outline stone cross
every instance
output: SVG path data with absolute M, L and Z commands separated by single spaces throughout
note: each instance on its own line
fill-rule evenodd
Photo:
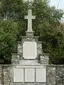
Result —
M 30 10 L 32 9 L 28 10 L 28 15 L 25 16 L 25 19 L 28 19 L 28 27 L 27 32 L 33 32 L 32 27 L 32 19 L 35 19 L 35 16 L 32 16 L 32 10 Z

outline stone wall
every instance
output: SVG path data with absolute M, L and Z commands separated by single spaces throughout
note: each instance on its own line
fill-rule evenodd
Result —
M 0 66 L 0 85 L 2 82 L 2 68 Z
M 47 85 L 55 85 L 56 83 L 56 67 L 54 66 L 47 66 L 47 74 L 46 72 L 47 76 Z
M 0 65 L 0 85 L 12 85 L 12 68 L 10 64 L 10 66 L 8 65 Z
M 48 65 L 47 68 L 47 85 L 64 85 L 64 66 L 62 65 L 55 65 L 57 66 L 53 65 Z
M 47 74 L 46 72 L 47 76 L 47 78 L 46 76 L 47 80 L 46 85 L 64 85 L 64 66 L 62 65 L 56 65 L 58 66 L 52 65 L 47 65 Z M 13 71 L 12 73 L 12 67 L 14 67 L 10 65 L 6 66 L 8 65 L 4 66 L 0 66 L 0 85 L 12 85 L 12 75 Z M 36 85 L 38 85 L 37 82 Z M 40 85 L 40 84 L 39 83 L 39 85 Z
M 7 67 L 6 65 L 4 68 L 4 85 L 12 85 L 12 67 L 10 66 Z
M 56 85 L 64 85 L 64 66 L 56 66 Z

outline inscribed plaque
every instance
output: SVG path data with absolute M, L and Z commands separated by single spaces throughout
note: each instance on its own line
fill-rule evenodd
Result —
M 20 69 L 14 68 L 14 75 L 13 82 L 23 82 L 24 80 L 24 74 L 23 69 Z
M 35 42 L 27 41 L 23 43 L 23 57 L 26 59 L 35 59 L 37 56 L 37 43 Z
M 46 82 L 46 68 L 42 68 L 44 69 L 36 69 L 36 82 Z
M 35 80 L 35 69 L 25 69 L 25 82 L 34 82 Z

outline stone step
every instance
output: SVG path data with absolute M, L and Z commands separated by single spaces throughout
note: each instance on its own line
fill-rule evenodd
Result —
M 19 64 L 24 65 L 38 65 L 38 63 L 39 65 L 38 60 L 20 60 Z

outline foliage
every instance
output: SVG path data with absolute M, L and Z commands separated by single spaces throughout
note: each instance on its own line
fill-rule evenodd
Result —
M 63 44 L 64 42 L 64 28 L 62 26 L 60 21 L 63 14 L 63 11 L 61 10 L 57 10 L 53 7 L 49 7 L 46 2 L 43 3 L 38 0 L 39 1 L 35 0 L 34 4 L 33 5 L 34 12 L 37 12 L 35 13 L 36 17 L 36 20 L 34 20 L 33 27 L 35 31 L 36 34 L 34 35 L 39 35 L 39 40 L 43 41 L 42 42 L 43 51 L 46 53 L 49 53 L 50 59 L 50 63 L 57 64 L 63 64 L 64 62 L 64 48 L 63 50 L 64 46 Z
M 0 16 L 2 20 L 7 18 L 7 21 L 2 21 L 2 28 L 1 26 L 1 22 L 0 25 L 0 33 L 1 31 L 0 37 L 0 41 L 2 42 L 0 46 L 1 46 L 1 49 L 3 48 L 5 50 L 2 50 L 4 51 L 0 50 L 2 53 L 3 54 L 5 55 L 6 53 L 6 56 L 8 56 L 8 54 L 12 53 L 12 49 L 15 45 L 13 44 L 16 43 L 17 45 L 17 41 L 21 40 L 21 36 L 26 34 L 25 33 L 25 32 L 27 28 L 27 20 L 24 19 L 24 17 L 27 13 L 28 8 L 31 8 L 33 11 L 33 15 L 36 15 L 36 19 L 34 20 L 33 21 L 33 30 L 35 31 L 34 34 L 35 35 L 39 36 L 39 40 L 43 41 L 42 42 L 42 45 L 44 53 L 49 53 L 50 59 L 50 63 L 57 64 L 63 64 L 64 62 L 63 63 L 64 59 L 64 53 L 63 55 L 64 49 L 63 50 L 64 46 L 63 44 L 64 38 L 64 30 L 60 29 L 63 28 L 61 25 L 60 21 L 62 17 L 63 13 L 63 11 L 61 10 L 56 10 L 55 7 L 50 7 L 48 4 L 48 0 L 47 0 L 43 2 L 41 1 L 43 0 L 34 0 L 34 1 L 30 7 L 28 3 L 29 2 L 23 3 L 23 0 L 3 0 L 0 5 L 1 5 L 0 8 Z M 3 31 L 2 33 L 3 29 L 7 30 L 4 33 Z M 12 31 L 9 33 L 7 31 L 8 28 L 8 31 Z M 11 52 L 7 53 L 9 49 L 9 51 Z M 8 59 L 10 57 L 5 57 Z M 13 21 L 11 24 L 11 20 Z M 14 28 L 13 26 L 14 24 Z
M 17 45 L 15 44 L 17 44 L 16 39 L 16 35 L 18 31 L 17 28 L 18 28 L 16 23 L 10 20 L 4 21 L 1 20 L 0 23 L 0 63 L 4 63 L 2 64 L 7 63 L 11 63 L 11 53 L 14 52 L 14 47 L 15 49 Z M 16 45 L 16 46 L 15 47 L 15 45 Z

